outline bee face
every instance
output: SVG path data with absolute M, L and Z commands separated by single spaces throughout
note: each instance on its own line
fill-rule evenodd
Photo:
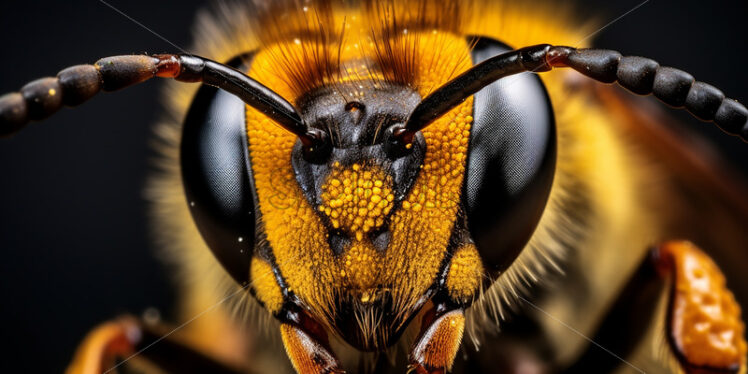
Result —
M 301 307 L 360 350 L 376 350 L 394 343 L 423 304 L 439 293 L 459 304 L 470 304 L 486 275 L 484 266 L 494 275 L 509 265 L 529 238 L 545 204 L 553 175 L 555 140 L 554 123 L 544 86 L 536 77 L 524 77 L 508 86 L 496 85 L 467 100 L 417 136 L 403 154 L 391 154 L 387 147 L 395 128 L 403 124 L 430 89 L 422 82 L 406 85 L 380 78 L 382 67 L 365 52 L 352 52 L 345 56 L 357 70 L 342 67 L 337 80 L 300 94 L 295 101 L 305 123 L 325 133 L 331 144 L 322 157 L 308 158 L 302 142 L 273 125 L 263 114 L 212 88 L 197 94 L 184 127 L 182 147 L 183 179 L 194 220 L 219 261 L 241 282 L 253 282 L 253 292 L 271 313 L 282 314 L 289 303 Z M 424 64 L 421 79 L 435 85 L 487 58 L 510 49 L 494 40 L 427 33 L 417 36 L 420 58 L 428 61 L 445 60 L 441 71 Z M 231 62 L 272 87 L 291 87 L 266 69 L 277 59 L 272 47 Z M 454 46 L 452 53 L 429 48 L 431 42 L 445 44 Z M 265 271 L 273 271 L 275 279 L 259 281 Z
M 263 239 L 256 250 L 267 255 L 262 259 L 278 269 L 279 284 L 286 284 L 288 292 L 282 298 L 276 286 L 256 290 L 256 294 L 271 312 L 282 312 L 284 306 L 267 300 L 281 300 L 300 304 L 318 320 L 359 348 L 365 350 L 380 349 L 394 343 L 410 320 L 437 289 L 438 280 L 443 278 L 449 253 L 464 242 L 450 242 L 457 225 L 472 110 L 472 100 L 466 101 L 417 138 L 405 155 L 392 157 L 385 147 L 393 126 L 402 124 L 430 87 L 471 65 L 467 40 L 455 35 L 434 35 L 428 32 L 419 39 L 419 57 L 426 61 L 444 60 L 438 70 L 429 72 L 430 63 L 422 66 L 422 80 L 410 86 L 383 78 L 384 67 L 365 51 L 357 50 L 353 44 L 342 46 L 340 74 L 335 81 L 308 92 L 301 92 L 295 100 L 306 123 L 328 134 L 333 147 L 324 161 L 304 158 L 301 142 L 269 124 L 263 113 L 247 110 L 249 154 L 260 210 Z M 272 47 L 254 57 L 248 72 L 266 85 L 280 90 L 281 95 L 295 96 L 292 89 L 275 75 L 267 74 L 278 55 Z M 437 38 L 454 40 L 454 51 L 447 51 L 427 48 Z M 478 271 L 473 278 L 481 278 Z

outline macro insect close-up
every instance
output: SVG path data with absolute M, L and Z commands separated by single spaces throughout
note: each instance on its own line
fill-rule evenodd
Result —
M 61 2 L 11 2 L 0 5 L 0 28 L 6 41 L 0 85 L 0 157 L 4 161 L 0 191 L 0 227 L 3 339 L 10 344 L 1 372 L 134 373 L 747 373 L 744 306 L 748 305 L 748 118 L 745 68 L 744 2 L 568 2 L 501 0 L 244 0 L 203 4 L 202 0 L 143 4 L 99 0 L 83 6 Z

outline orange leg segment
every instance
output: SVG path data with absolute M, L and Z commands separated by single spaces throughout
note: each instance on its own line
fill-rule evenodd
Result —
M 289 358 L 295 370 L 300 374 L 318 374 L 345 373 L 339 367 L 339 363 L 325 342 L 320 342 L 298 327 L 287 323 L 281 324 L 281 337 Z
M 622 364 L 618 357 L 628 358 L 642 342 L 652 318 L 665 318 L 664 332 L 669 348 L 682 370 L 688 374 L 729 374 L 746 373 L 746 351 L 745 326 L 741 318 L 741 310 L 732 293 L 727 287 L 725 277 L 710 257 L 690 242 L 684 241 L 669 241 L 651 250 L 650 255 L 641 264 L 617 298 L 592 339 L 607 350 L 591 345 L 571 367 L 565 368 L 565 373 L 595 372 L 612 372 Z M 665 316 L 655 315 L 656 307 L 664 289 L 667 293 L 669 303 Z
M 130 365 L 129 359 L 133 358 L 148 363 L 162 372 L 175 373 L 199 373 L 232 374 L 244 373 L 248 371 L 230 366 L 204 354 L 180 342 L 169 334 L 173 329 L 157 324 L 146 324 L 136 318 L 127 316 L 105 323 L 90 332 L 79 347 L 65 373 L 70 374 L 85 374 L 118 373 L 117 364 Z
M 737 372 L 746 372 L 746 352 L 745 325 L 741 318 L 741 310 L 733 294 L 726 286 L 725 277 L 712 259 L 690 242 L 675 241 L 665 243 L 656 249 L 655 256 L 656 267 L 661 276 L 671 278 L 670 303 L 667 323 L 668 339 L 672 348 L 686 373 Z
M 282 341 L 288 357 L 297 373 L 302 374 L 341 374 L 345 373 L 340 367 L 340 363 L 331 350 L 327 333 L 325 329 L 302 309 L 294 304 L 287 304 L 278 317 L 282 322 L 280 328 Z
M 141 333 L 135 320 L 130 318 L 122 318 L 122 319 L 102 324 L 90 333 L 78 348 L 71 363 L 65 373 L 70 374 L 100 374 L 109 370 L 114 367 L 118 358 L 126 357 L 134 353 L 134 347 L 140 341 Z
M 465 317 L 462 309 L 457 309 L 437 315 L 433 310 L 424 315 L 422 332 L 411 351 L 410 358 L 411 363 L 409 373 L 422 374 L 443 374 L 450 370 L 461 343 L 465 324 Z

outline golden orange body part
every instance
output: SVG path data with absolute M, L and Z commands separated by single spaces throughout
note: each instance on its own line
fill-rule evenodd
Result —
M 117 359 L 130 356 L 134 353 L 133 345 L 138 337 L 134 334 L 139 334 L 138 327 L 130 320 L 124 318 L 122 319 L 105 323 L 99 326 L 88 334 L 83 342 L 79 346 L 71 363 L 64 374 L 99 374 L 108 370 L 115 366 Z
M 412 355 L 422 362 L 427 369 L 434 369 L 441 373 L 445 373 L 451 368 L 460 345 L 465 325 L 465 318 L 462 312 L 458 311 L 454 311 L 446 314 L 433 323 L 424 333 L 424 338 L 417 344 L 413 350 Z M 417 371 L 415 373 L 420 374 L 432 373 L 434 371 Z
M 449 270 L 447 276 L 446 285 L 451 297 L 455 300 L 460 301 L 467 302 L 476 295 L 483 279 L 484 271 L 479 253 L 474 244 L 468 244 L 457 249 L 452 258 Z
M 335 373 L 334 368 L 326 364 L 336 360 L 331 356 L 315 358 L 308 354 L 310 352 L 323 352 L 326 350 L 317 348 L 318 343 L 307 334 L 299 329 L 287 324 L 282 324 L 280 328 L 281 332 L 281 336 L 288 355 L 295 369 L 299 373 Z
M 663 258 L 663 272 L 673 274 L 670 326 L 671 336 L 680 352 L 692 366 L 699 367 L 728 369 L 745 368 L 747 351 L 745 336 L 745 325 L 741 318 L 741 309 L 733 294 L 726 286 L 726 279 L 713 260 L 690 242 L 669 242 L 660 247 L 660 253 Z

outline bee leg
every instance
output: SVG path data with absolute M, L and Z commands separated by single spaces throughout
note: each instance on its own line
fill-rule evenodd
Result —
M 599 345 L 592 345 L 567 372 L 609 372 L 621 363 L 612 353 L 625 358 L 639 343 L 653 314 L 662 290 L 666 287 L 669 299 L 665 321 L 665 334 L 670 349 L 684 372 L 696 374 L 717 373 L 738 373 L 746 371 L 746 353 L 745 326 L 741 318 L 740 308 L 732 293 L 726 286 L 725 277 L 711 258 L 690 242 L 680 241 L 669 241 L 653 249 L 618 298 L 592 340 Z
M 455 307 L 450 307 L 445 304 L 436 304 L 436 306 L 425 313 L 422 319 L 422 326 L 421 331 L 411 351 L 409 358 L 410 362 L 408 373 L 419 374 L 443 374 L 450 370 L 461 343 L 465 324 L 464 309 Z
M 705 373 L 744 372 L 746 368 L 746 354 L 745 325 L 741 318 L 741 309 L 733 294 L 726 286 L 725 277 L 710 257 L 690 242 L 680 241 L 666 242 L 654 250 L 653 255 L 655 265 L 661 277 L 670 279 L 670 296 L 666 326 L 667 338 L 671 348 L 686 373 Z
M 98 374 L 111 372 L 116 374 L 118 366 L 127 363 L 131 359 L 140 363 L 146 362 L 149 366 L 157 368 L 158 372 L 204 372 L 226 374 L 237 374 L 241 372 L 178 342 L 168 336 L 173 330 L 161 325 L 147 324 L 133 317 L 125 316 L 116 320 L 104 323 L 89 333 L 77 350 L 71 363 L 66 370 L 65 374 Z
M 282 323 L 280 327 L 282 340 L 288 356 L 296 372 L 300 374 L 345 374 L 330 347 L 327 333 L 322 326 L 298 307 L 292 304 L 288 304 L 283 309 L 279 317 Z
M 140 339 L 140 330 L 136 321 L 131 318 L 122 318 L 122 319 L 105 323 L 99 326 L 88 334 L 77 350 L 71 363 L 66 370 L 66 374 L 100 374 L 115 366 L 117 358 L 131 356 L 135 351 L 134 347 Z

